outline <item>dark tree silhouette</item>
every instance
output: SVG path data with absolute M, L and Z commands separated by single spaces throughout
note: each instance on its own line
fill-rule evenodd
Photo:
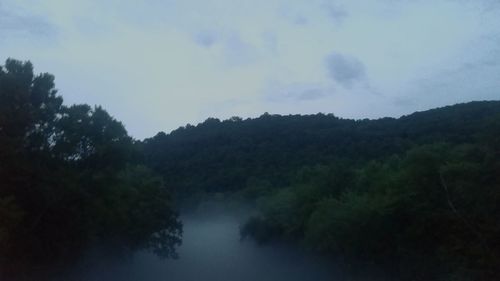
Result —
M 180 244 L 181 226 L 173 209 L 170 194 L 159 177 L 140 163 L 140 157 L 134 140 L 127 133 L 123 126 L 100 107 L 93 108 L 87 105 L 64 106 L 62 98 L 55 91 L 54 78 L 51 74 L 34 75 L 31 63 L 9 59 L 0 70 L 0 265 L 4 270 L 13 269 L 22 270 L 22 266 L 63 260 L 75 255 L 94 242 L 109 245 L 117 249 L 127 249 L 148 248 L 164 256 L 175 256 L 175 245 Z

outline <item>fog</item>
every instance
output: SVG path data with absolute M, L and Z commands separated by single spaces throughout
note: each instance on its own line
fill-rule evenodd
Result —
M 117 281 L 137 280 L 206 281 L 228 281 L 236 280 L 240 281 L 271 280 L 275 281 L 284 280 L 290 281 L 299 280 L 346 280 L 331 260 L 306 253 L 298 248 L 282 244 L 258 245 L 252 240 L 240 240 L 239 226 L 248 213 L 204 209 L 199 211 L 188 214 L 182 216 L 184 227 L 183 244 L 178 250 L 179 258 L 175 260 L 163 260 L 150 253 L 137 253 L 131 259 L 111 261 L 108 259 L 92 257 L 81 263 L 69 273 L 59 276 L 54 280 Z

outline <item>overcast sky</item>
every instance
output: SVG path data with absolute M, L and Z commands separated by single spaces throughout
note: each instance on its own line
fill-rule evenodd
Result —
M 56 75 L 56 85 L 66 104 L 83 103 L 103 106 L 112 115 L 123 122 L 131 135 L 140 139 L 190 123 L 195 124 L 209 117 L 227 118 L 232 116 L 255 117 L 265 112 L 283 114 L 324 112 L 347 118 L 374 118 L 386 116 L 398 116 L 420 110 L 467 101 L 500 99 L 500 1 L 496 0 L 428 0 L 318 1 L 262 0 L 241 1 L 231 0 L 169 0 L 124 1 L 120 0 L 44 1 L 26 0 L 22 1 L 0 0 L 0 65 L 9 57 L 32 61 L 36 72 L 48 72 Z

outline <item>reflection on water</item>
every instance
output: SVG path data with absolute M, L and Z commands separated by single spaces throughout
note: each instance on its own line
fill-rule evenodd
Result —
M 137 253 L 132 260 L 110 263 L 94 260 L 82 264 L 69 276 L 65 276 L 64 280 L 106 281 L 113 280 L 133 280 L 206 281 L 262 281 L 271 280 L 275 281 L 284 280 L 290 281 L 299 280 L 344 280 L 332 266 L 332 262 L 306 254 L 296 249 L 282 245 L 258 246 L 252 241 L 240 241 L 239 232 L 239 226 L 243 216 L 229 215 L 225 213 L 206 213 L 183 216 L 184 228 L 183 244 L 179 249 L 180 258 L 176 260 L 161 260 L 152 254 L 144 253 Z

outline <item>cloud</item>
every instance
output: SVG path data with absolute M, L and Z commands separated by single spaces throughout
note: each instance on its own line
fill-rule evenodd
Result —
M 277 48 L 278 40 L 276 33 L 271 32 L 267 31 L 265 31 L 260 35 L 262 43 L 264 49 L 274 54 L 277 52 Z
M 206 30 L 204 30 L 196 33 L 194 37 L 194 41 L 200 46 L 204 47 L 209 48 L 214 45 L 217 41 L 217 36 L 215 32 Z
M 334 23 L 339 24 L 343 22 L 348 16 L 349 15 L 347 11 L 341 6 L 334 5 L 330 4 L 325 4 L 324 7 L 329 17 Z
M 44 19 L 38 16 L 26 13 L 26 11 L 15 9 L 8 8 L 0 3 L 0 33 L 4 39 L 8 35 L 12 35 L 18 33 L 27 33 L 31 36 L 46 36 L 53 35 L 56 30 L 54 26 Z
M 309 21 L 308 20 L 305 16 L 301 15 L 296 15 L 293 19 L 293 23 L 297 25 L 307 25 Z
M 322 85 L 313 83 L 299 83 L 283 84 L 279 82 L 269 82 L 264 92 L 264 100 L 271 102 L 294 102 L 311 101 L 318 100 L 324 98 L 328 96 L 330 91 Z
M 38 1 L 0 0 L 0 55 L 0 64 L 7 57 L 32 60 L 37 69 L 55 74 L 60 92 L 68 103 L 83 102 L 102 105 L 123 122 L 135 137 L 147 137 L 161 130 L 170 130 L 187 122 L 195 123 L 209 117 L 258 116 L 264 111 L 284 113 L 310 113 L 320 111 L 333 111 L 341 116 L 357 118 L 391 116 L 440 105 L 475 99 L 498 99 L 500 63 L 500 2 L 496 0 L 467 1 L 463 0 L 438 1 L 376 0 L 367 1 L 329 0 L 297 1 L 170 0 L 132 1 L 64 1 L 54 0 Z
M 324 90 L 318 89 L 308 89 L 298 94 L 296 97 L 299 100 L 314 100 L 319 99 L 327 95 L 326 94 L 326 93 L 322 91 Z
M 354 57 L 337 53 L 333 53 L 325 58 L 327 70 L 331 79 L 340 84 L 346 88 L 351 88 L 355 83 L 366 80 L 365 67 L 363 63 Z
M 435 104 L 442 105 L 458 102 L 463 102 L 471 100 L 498 100 L 498 88 L 497 75 L 500 71 L 500 62 L 491 60 L 482 62 L 472 63 L 466 63 L 461 66 L 440 72 L 436 72 L 431 75 L 412 81 L 413 86 L 411 92 L 412 98 L 420 103 L 427 105 L 427 107 L 435 106 Z
M 259 57 L 256 48 L 250 43 L 242 39 L 238 33 L 233 33 L 227 37 L 225 41 L 224 54 L 225 58 L 225 62 L 227 66 L 244 66 L 256 61 Z
M 323 90 L 314 88 L 315 89 L 308 89 L 296 95 L 296 99 L 299 100 L 305 101 L 310 100 L 314 100 L 322 98 L 326 96 L 326 94 Z

